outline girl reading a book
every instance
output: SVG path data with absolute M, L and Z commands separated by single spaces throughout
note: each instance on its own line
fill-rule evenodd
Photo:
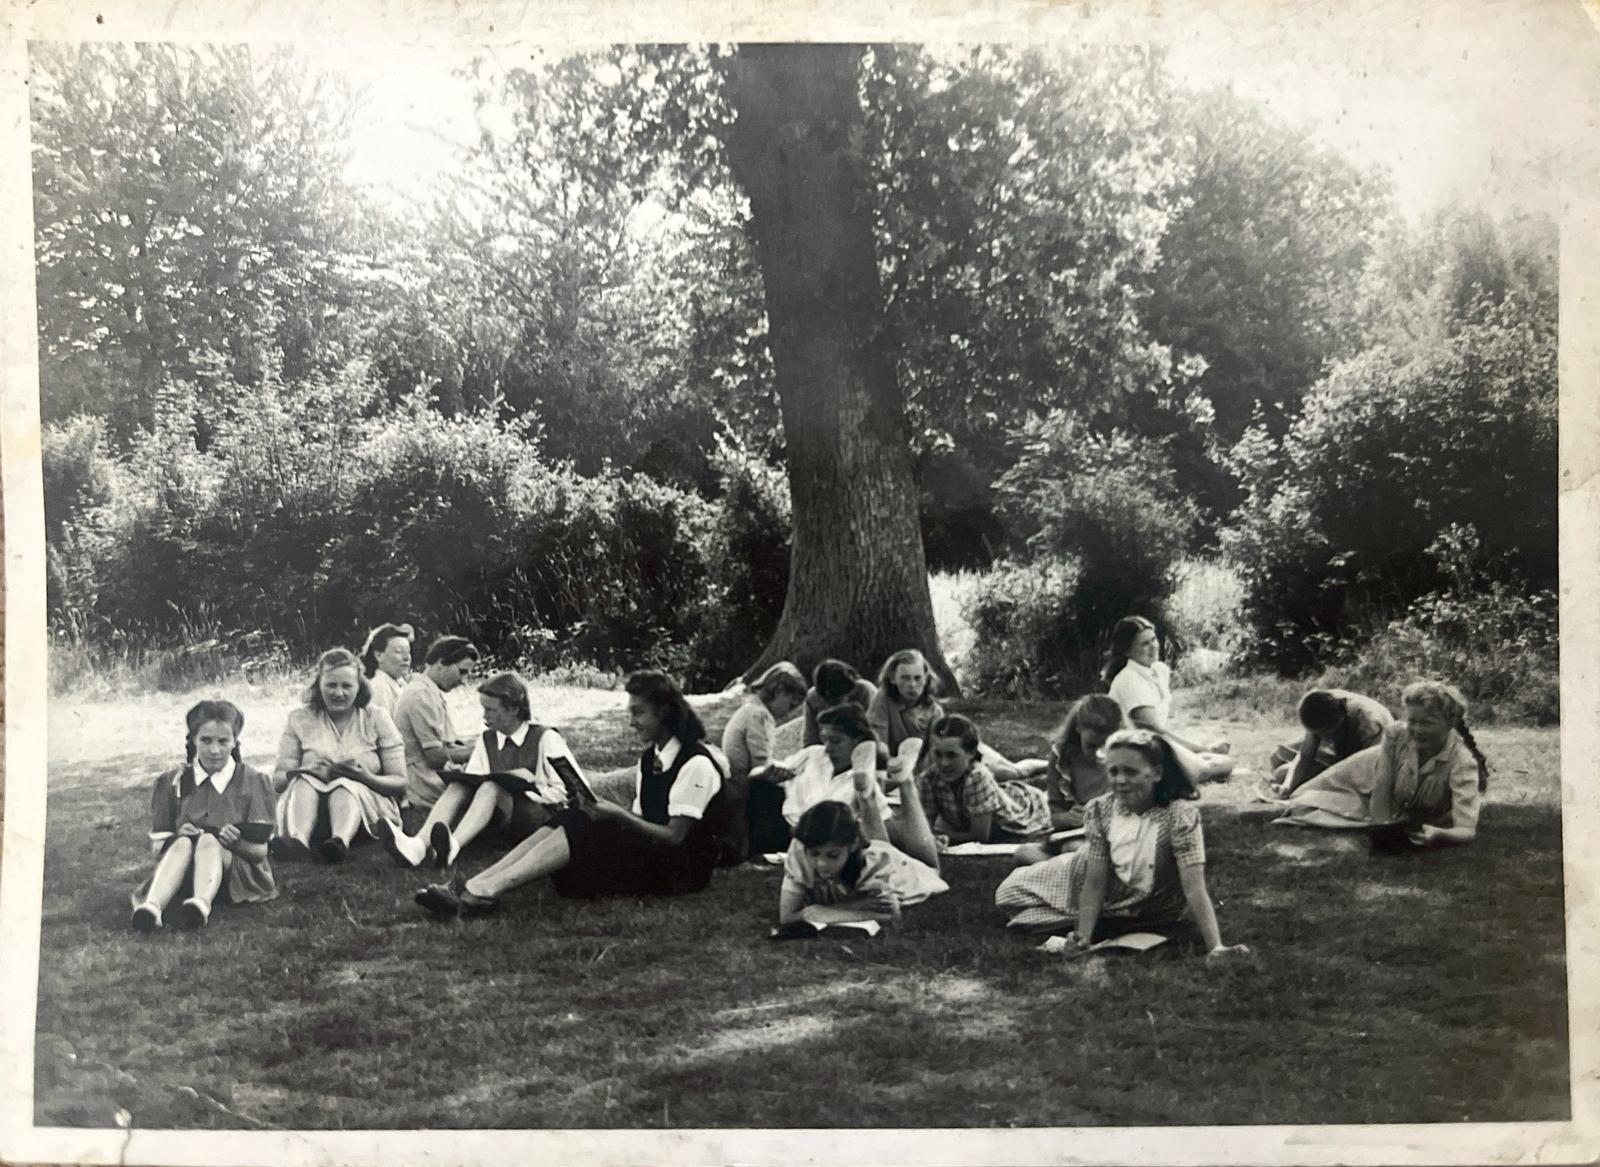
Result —
M 1205 855 L 1197 791 L 1170 742 L 1148 729 L 1115 731 L 1105 743 L 1110 792 L 1091 801 L 1084 811 L 1084 844 L 1079 850 L 1013 871 L 996 889 L 996 905 L 1009 915 L 1009 927 L 1049 932 L 1070 925 L 1069 944 L 1080 951 L 1105 938 L 1133 931 L 1197 931 L 1209 956 L 1220 957 L 1247 952 L 1243 945 L 1224 945 L 1204 874 Z
M 785 861 L 779 904 L 780 925 L 802 920 L 820 928 L 832 924 L 859 921 L 895 922 L 900 918 L 902 907 L 911 906 L 949 888 L 936 869 L 909 856 L 884 841 L 868 837 L 850 804 L 826 799 L 811 806 L 799 819 Z
M 712 826 L 722 818 L 717 799 L 726 776 L 724 761 L 705 744 L 705 728 L 674 681 L 660 672 L 633 673 L 626 685 L 629 720 L 644 747 L 638 766 L 635 793 L 631 810 L 604 800 L 564 809 L 495 864 L 467 880 L 460 895 L 444 885 L 425 888 L 414 898 L 427 911 L 439 917 L 480 916 L 495 910 L 501 896 L 536 879 L 548 878 L 559 895 L 583 898 L 610 895 L 685 894 L 704 889 L 722 852 L 722 843 Z
M 1296 825 L 1370 830 L 1375 851 L 1469 843 L 1475 836 L 1489 767 L 1466 722 L 1466 701 L 1454 687 L 1435 681 L 1418 681 L 1402 691 L 1403 719 L 1385 728 L 1380 743 L 1331 766 L 1295 791 L 1280 822 Z
M 360 671 L 358 658 L 351 651 L 337 647 L 321 655 L 301 707 L 291 712 L 280 741 L 273 779 L 279 792 L 275 822 L 280 854 L 308 856 L 314 844 L 325 863 L 340 863 L 358 836 L 375 835 L 380 822 L 400 824 L 398 800 L 406 789 L 405 749 L 391 715 L 370 705 L 370 689 Z
M 275 807 L 270 778 L 242 762 L 238 744 L 245 718 L 232 702 L 207 699 L 186 712 L 186 763 L 159 775 L 152 788 L 150 845 L 157 862 L 151 876 L 133 893 L 131 927 L 146 933 L 160 928 L 169 904 L 182 896 L 175 922 L 185 928 L 204 927 L 219 893 L 234 904 L 269 901 L 278 894 L 267 854 Z
M 1045 838 L 1050 830 L 1050 817 L 1044 790 L 1019 782 L 998 782 L 980 754 L 981 741 L 976 726 L 966 716 L 943 716 L 931 724 L 922 752 L 922 763 L 916 780 L 921 801 L 929 808 L 936 832 L 945 834 L 949 842 L 1018 842 Z
M 787 843 L 788 829 L 781 812 L 783 797 L 782 786 L 752 778 L 752 771 L 764 771 L 770 761 L 772 736 L 777 726 L 803 704 L 808 690 L 803 676 L 795 666 L 783 660 L 769 667 L 752 685 L 753 698 L 741 706 L 728 721 L 721 736 L 722 752 L 729 764 L 729 780 L 723 794 L 733 803 L 730 817 L 736 837 L 729 841 L 740 858 L 751 850 L 762 852 L 781 850 Z
M 899 790 L 899 809 L 895 812 L 883 787 L 876 780 L 879 743 L 863 711 L 851 703 L 824 710 L 818 717 L 822 743 L 805 748 L 752 776 L 759 780 L 783 787 L 782 817 L 791 831 L 806 810 L 819 801 L 832 800 L 850 803 L 873 837 L 882 837 L 921 862 L 938 867 L 938 848 L 917 787 L 912 767 L 898 758 L 892 760 L 886 775 L 888 785 Z M 789 831 L 784 832 L 782 847 L 789 844 Z M 865 774 L 871 781 L 858 780 Z
M 1086 805 L 1109 788 L 1103 750 L 1111 734 L 1127 726 L 1120 705 L 1106 694 L 1090 694 L 1075 700 L 1051 738 L 1045 788 L 1052 832 L 1082 829 Z M 1065 848 L 1044 843 L 1031 843 L 1020 846 L 1014 856 L 1017 866 L 1043 861 Z
M 501 672 L 487 679 L 477 691 L 486 727 L 461 771 L 444 770 L 445 789 L 414 836 L 385 821 L 378 824 L 378 836 L 399 866 L 415 867 L 430 859 L 439 867 L 452 867 L 461 850 L 494 824 L 510 842 L 521 842 L 564 808 L 586 802 L 586 780 L 560 732 L 532 722 L 528 686 L 513 672 Z

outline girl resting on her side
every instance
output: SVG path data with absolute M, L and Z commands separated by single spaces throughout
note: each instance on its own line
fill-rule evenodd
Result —
M 902 909 L 949 889 L 935 868 L 906 855 L 882 839 L 869 837 L 849 804 L 828 799 L 813 805 L 801 816 L 787 854 L 779 900 L 780 925 L 799 919 L 818 925 L 870 920 L 886 923 L 899 920 Z
M 562 809 L 585 801 L 585 783 L 575 758 L 558 731 L 532 722 L 528 687 L 516 673 L 503 672 L 490 677 L 477 689 L 486 727 L 461 772 L 466 775 L 506 774 L 532 785 L 530 789 L 510 789 L 493 781 L 450 780 L 415 835 L 407 835 L 385 820 L 378 825 L 378 836 L 398 864 L 415 868 L 430 858 L 439 867 L 452 867 L 460 851 L 495 823 L 512 843 L 526 838 Z
M 818 717 L 823 710 L 844 704 L 857 705 L 865 714 L 878 692 L 872 682 L 862 679 L 852 666 L 840 659 L 824 659 L 813 669 L 812 684 L 805 697 L 802 746 L 820 745 L 821 737 Z
M 996 889 L 995 904 L 1009 915 L 1009 927 L 1046 932 L 1071 924 L 1070 942 L 1080 951 L 1101 940 L 1133 931 L 1197 928 L 1210 957 L 1249 952 L 1244 946 L 1223 944 L 1204 874 L 1205 855 L 1198 796 L 1170 741 L 1148 730 L 1118 730 L 1105 743 L 1111 791 L 1091 801 L 1084 813 L 1085 842 L 1080 850 L 1013 871 Z
M 1105 769 L 1104 746 L 1111 734 L 1126 727 L 1121 707 L 1107 694 L 1089 694 L 1075 701 L 1052 736 L 1045 787 L 1052 831 L 1082 828 L 1087 804 L 1107 791 L 1110 782 Z M 1076 844 L 1058 849 L 1047 843 L 1030 843 L 1019 847 L 1013 859 L 1018 866 L 1043 861 L 1061 849 L 1072 850 Z
M 931 812 L 936 831 L 942 831 L 950 842 L 1018 842 L 1042 838 L 1050 832 L 1050 817 L 1045 790 L 1019 782 L 998 782 L 981 756 L 979 732 L 973 722 L 961 715 L 951 715 L 933 721 L 923 747 L 921 768 L 915 779 L 919 796 Z
M 340 647 L 323 653 L 301 707 L 291 712 L 279 745 L 273 780 L 279 792 L 276 823 L 279 854 L 308 855 L 314 842 L 325 863 L 340 863 L 359 834 L 376 836 L 379 822 L 401 823 L 398 800 L 406 790 L 405 748 L 391 715 L 370 705 L 370 690 L 360 673 L 358 657 Z
M 731 802 L 730 819 L 733 837 L 727 841 L 739 860 L 752 850 L 759 853 L 782 850 L 787 842 L 787 827 L 781 815 L 783 788 L 766 781 L 752 780 L 752 771 L 764 771 L 771 759 L 771 741 L 778 722 L 785 720 L 806 701 L 807 687 L 802 673 L 786 660 L 772 665 L 752 685 L 754 699 L 743 704 L 729 719 L 722 734 L 721 747 L 729 767 L 729 779 L 723 793 Z
M 632 810 L 603 800 L 564 810 L 494 864 L 466 881 L 460 896 L 444 885 L 424 888 L 415 901 L 437 917 L 480 916 L 496 910 L 500 896 L 535 879 L 547 878 L 560 896 L 582 898 L 612 895 L 671 895 L 698 892 L 708 885 L 723 847 L 712 825 L 721 819 L 716 802 L 725 779 L 725 762 L 704 743 L 705 728 L 674 681 L 661 672 L 635 672 L 626 683 L 629 720 L 644 747 L 639 763 Z
M 1271 794 L 1285 798 L 1333 765 L 1380 742 L 1383 732 L 1394 720 L 1389 710 L 1375 700 L 1356 693 L 1338 689 L 1313 689 L 1302 696 L 1297 709 L 1298 719 L 1305 732 L 1301 740 L 1293 744 L 1280 745 L 1271 756 Z
M 1180 752 L 1185 770 L 1196 775 L 1199 781 L 1223 781 L 1233 772 L 1234 760 L 1226 754 L 1227 743 L 1202 744 L 1179 736 L 1170 726 L 1171 699 L 1170 670 L 1162 660 L 1155 625 L 1145 618 L 1131 615 L 1114 625 L 1107 664 L 1101 675 L 1112 698 L 1116 700 L 1130 724 L 1159 733 Z
M 935 868 L 938 864 L 938 850 L 911 767 L 894 762 L 889 767 L 886 778 L 899 792 L 899 813 L 894 813 L 887 796 L 875 778 L 878 742 L 864 713 L 857 706 L 846 704 L 822 711 L 818 719 L 823 743 L 802 750 L 754 775 L 759 781 L 782 787 L 783 847 L 789 844 L 789 834 L 807 809 L 824 800 L 848 802 L 874 838 L 880 836 L 872 825 L 880 820 L 884 825 L 883 837 L 909 855 Z M 862 745 L 873 746 L 870 781 L 857 781 L 861 771 L 854 758 Z M 763 831 L 771 830 L 770 824 L 762 824 Z
M 370 633 L 361 655 L 363 671 L 371 688 L 371 705 L 393 715 L 395 706 L 411 674 L 413 628 L 408 624 L 382 624 Z
M 267 855 L 274 814 L 274 794 L 269 776 L 242 763 L 238 739 L 244 723 L 242 712 L 230 701 L 200 701 L 186 713 L 186 764 L 159 775 L 152 789 L 151 847 L 157 861 L 152 875 L 132 894 L 131 928 L 148 933 L 162 926 L 164 912 L 173 899 L 186 893 L 175 921 L 185 929 L 205 926 L 219 891 L 235 904 L 269 901 L 279 895 Z
M 1379 744 L 1335 764 L 1294 792 L 1279 823 L 1340 829 L 1371 829 L 1373 849 L 1382 851 L 1467 843 L 1475 837 L 1489 766 L 1466 723 L 1466 701 L 1456 688 L 1437 681 L 1418 681 L 1402 691 L 1403 719 L 1386 727 Z

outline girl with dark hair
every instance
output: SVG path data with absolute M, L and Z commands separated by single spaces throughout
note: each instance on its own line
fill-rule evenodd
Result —
M 726 774 L 725 763 L 704 744 L 705 728 L 674 681 L 659 672 L 633 673 L 626 685 L 629 719 L 643 746 L 632 810 L 602 800 L 564 810 L 488 869 L 467 880 L 460 896 L 444 885 L 424 888 L 415 900 L 436 917 L 475 916 L 494 911 L 500 896 L 535 879 L 548 878 L 558 894 L 571 897 L 654 894 L 670 895 L 700 891 L 708 884 L 723 847 L 711 825 L 718 817 L 717 799 Z
M 1102 675 L 1110 696 L 1118 702 L 1130 724 L 1160 733 L 1183 757 L 1185 768 L 1201 781 L 1223 781 L 1231 774 L 1235 761 L 1228 755 L 1226 742 L 1204 745 L 1178 735 L 1170 726 L 1171 702 L 1170 670 L 1161 657 L 1155 625 L 1143 617 L 1131 616 L 1119 620 L 1112 631 L 1108 656 Z
M 855 921 L 894 922 L 900 918 L 902 907 L 914 905 L 949 888 L 935 869 L 908 856 L 882 840 L 869 839 L 849 804 L 827 799 L 810 807 L 800 818 L 786 856 L 779 902 L 780 925 L 801 919 L 818 926 Z
M 1381 742 L 1334 765 L 1293 793 L 1281 823 L 1342 829 L 1370 829 L 1375 850 L 1406 850 L 1416 847 L 1469 843 L 1475 836 L 1489 767 L 1466 722 L 1466 701 L 1456 688 L 1436 681 L 1418 681 L 1402 691 L 1403 719 L 1385 728 Z
M 396 703 L 411 672 L 413 628 L 408 624 L 383 624 L 371 631 L 361 653 L 362 667 L 372 692 L 371 702 L 374 706 L 392 714 Z
M 783 787 L 782 824 L 762 823 L 760 834 L 752 833 L 752 845 L 769 852 L 788 847 L 792 830 L 806 810 L 818 802 L 829 800 L 850 803 L 871 837 L 886 840 L 923 862 L 937 868 L 939 852 L 910 768 L 891 764 L 887 777 L 900 791 L 900 812 L 894 815 L 885 791 L 876 778 L 879 744 L 863 710 L 852 703 L 826 709 L 817 717 L 823 741 L 771 765 L 754 777 Z
M 404 746 L 406 770 L 406 802 L 413 807 L 432 807 L 445 789 L 439 771 L 464 763 L 473 753 L 473 743 L 458 738 L 448 710 L 447 694 L 459 687 L 472 675 L 479 662 L 479 650 L 465 637 L 447 635 L 436 638 L 426 652 L 423 670 L 412 675 L 392 712 Z
M 340 863 L 359 834 L 375 835 L 380 822 L 400 823 L 398 800 L 405 790 L 405 751 L 400 734 L 388 713 L 370 706 L 370 692 L 353 652 L 340 648 L 323 653 L 301 707 L 290 713 L 279 747 L 272 780 L 279 793 L 276 822 L 280 853 L 308 855 L 314 843 L 325 862 Z
M 452 771 L 445 771 L 446 787 L 415 835 L 408 835 L 386 822 L 379 825 L 379 839 L 400 866 L 415 867 L 430 859 L 440 868 L 452 867 L 461 850 L 494 823 L 511 842 L 519 842 L 550 820 L 559 810 L 588 801 L 588 785 L 560 732 L 532 722 L 530 696 L 525 682 L 513 672 L 502 672 L 487 679 L 476 691 L 486 727 L 457 778 L 451 780 Z M 494 781 L 474 781 L 472 776 L 504 774 L 529 785 L 510 789 Z
M 878 691 L 872 682 L 862 679 L 851 665 L 838 659 L 824 659 L 813 669 L 812 684 L 805 697 L 802 746 L 820 745 L 821 737 L 818 717 L 823 710 L 844 704 L 856 705 L 865 713 Z
M 267 854 L 273 821 L 274 797 L 270 778 L 242 762 L 238 742 L 245 718 L 232 702 L 208 699 L 193 706 L 186 714 L 186 764 L 160 774 L 152 787 L 150 843 L 157 861 L 154 871 L 132 895 L 131 927 L 145 933 L 161 927 L 168 904 L 185 893 L 176 918 L 180 927 L 197 928 L 207 924 L 217 894 L 236 904 L 270 901 L 278 894 Z
M 1269 793 L 1274 797 L 1286 797 L 1338 762 L 1379 743 L 1385 730 L 1394 720 L 1389 710 L 1373 699 L 1342 689 L 1313 689 L 1303 695 L 1297 707 L 1297 717 L 1305 732 L 1298 742 L 1278 746 L 1268 762 L 1272 772 Z
M 950 842 L 1021 842 L 1041 838 L 1049 834 L 1050 820 L 1045 791 L 1020 782 L 999 783 L 981 757 L 979 732 L 973 722 L 960 715 L 941 717 L 930 725 L 922 750 L 922 765 L 916 780 L 920 799 L 930 811 L 936 831 L 942 829 Z
M 1080 850 L 1013 871 L 996 889 L 996 905 L 1009 914 L 1012 928 L 1050 931 L 1070 924 L 1069 942 L 1080 952 L 1104 938 L 1140 930 L 1197 929 L 1210 957 L 1246 953 L 1246 947 L 1224 945 L 1204 876 L 1205 852 L 1196 790 L 1170 743 L 1158 734 L 1143 729 L 1116 731 L 1105 744 L 1111 791 L 1091 801 L 1085 812 L 1085 843 Z

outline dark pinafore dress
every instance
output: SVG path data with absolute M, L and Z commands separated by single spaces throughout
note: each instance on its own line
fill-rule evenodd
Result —
M 581 809 L 568 809 L 555 816 L 549 826 L 565 829 L 570 853 L 569 864 L 550 878 L 559 895 L 576 898 L 612 895 L 674 895 L 700 891 L 708 885 L 724 845 L 717 828 L 722 819 L 723 793 L 720 788 L 679 845 L 654 840 L 619 822 L 592 818 Z M 709 758 L 724 782 L 727 774 L 703 743 L 681 747 L 670 768 L 657 772 L 654 747 L 647 747 L 641 755 L 638 793 L 641 817 L 654 824 L 667 825 L 670 790 L 684 766 L 693 758 Z

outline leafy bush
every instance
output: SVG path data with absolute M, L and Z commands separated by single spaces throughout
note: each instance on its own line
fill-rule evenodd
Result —
M 981 651 L 992 660 L 978 671 L 1008 692 L 1030 684 L 1040 692 L 1077 691 L 1093 683 L 1108 632 L 1118 619 L 1133 612 L 1161 619 L 1194 527 L 1196 508 L 1177 493 L 1163 443 L 1137 439 L 1121 432 L 1097 434 L 1058 411 L 1026 423 L 1018 434 L 1021 456 L 998 484 L 1015 529 L 1024 533 L 1034 567 L 1016 565 L 995 571 L 996 596 L 977 600 L 978 641 L 998 638 Z M 1023 656 L 1005 663 L 995 656 L 1004 646 Z M 1018 627 L 1009 631 L 998 622 L 1002 612 L 1010 612 Z
M 973 638 L 963 665 L 963 682 L 973 694 L 1015 697 L 1083 690 L 1085 684 L 1072 604 L 1079 580 L 1078 564 L 1067 558 L 1042 558 L 1027 562 L 1001 561 L 963 591 L 962 611 Z
M 1554 586 L 1557 558 L 1556 485 L 1556 338 L 1554 316 L 1509 299 L 1498 305 L 1483 304 L 1460 330 L 1414 353 L 1380 345 L 1336 367 L 1308 396 L 1304 412 L 1279 444 L 1253 429 L 1233 452 L 1248 494 L 1223 540 L 1246 577 L 1245 616 L 1254 633 L 1254 657 L 1285 672 L 1300 672 L 1328 659 L 1352 629 L 1380 622 L 1445 584 L 1429 546 L 1451 522 L 1474 527 L 1484 555 L 1516 590 L 1527 593 Z

